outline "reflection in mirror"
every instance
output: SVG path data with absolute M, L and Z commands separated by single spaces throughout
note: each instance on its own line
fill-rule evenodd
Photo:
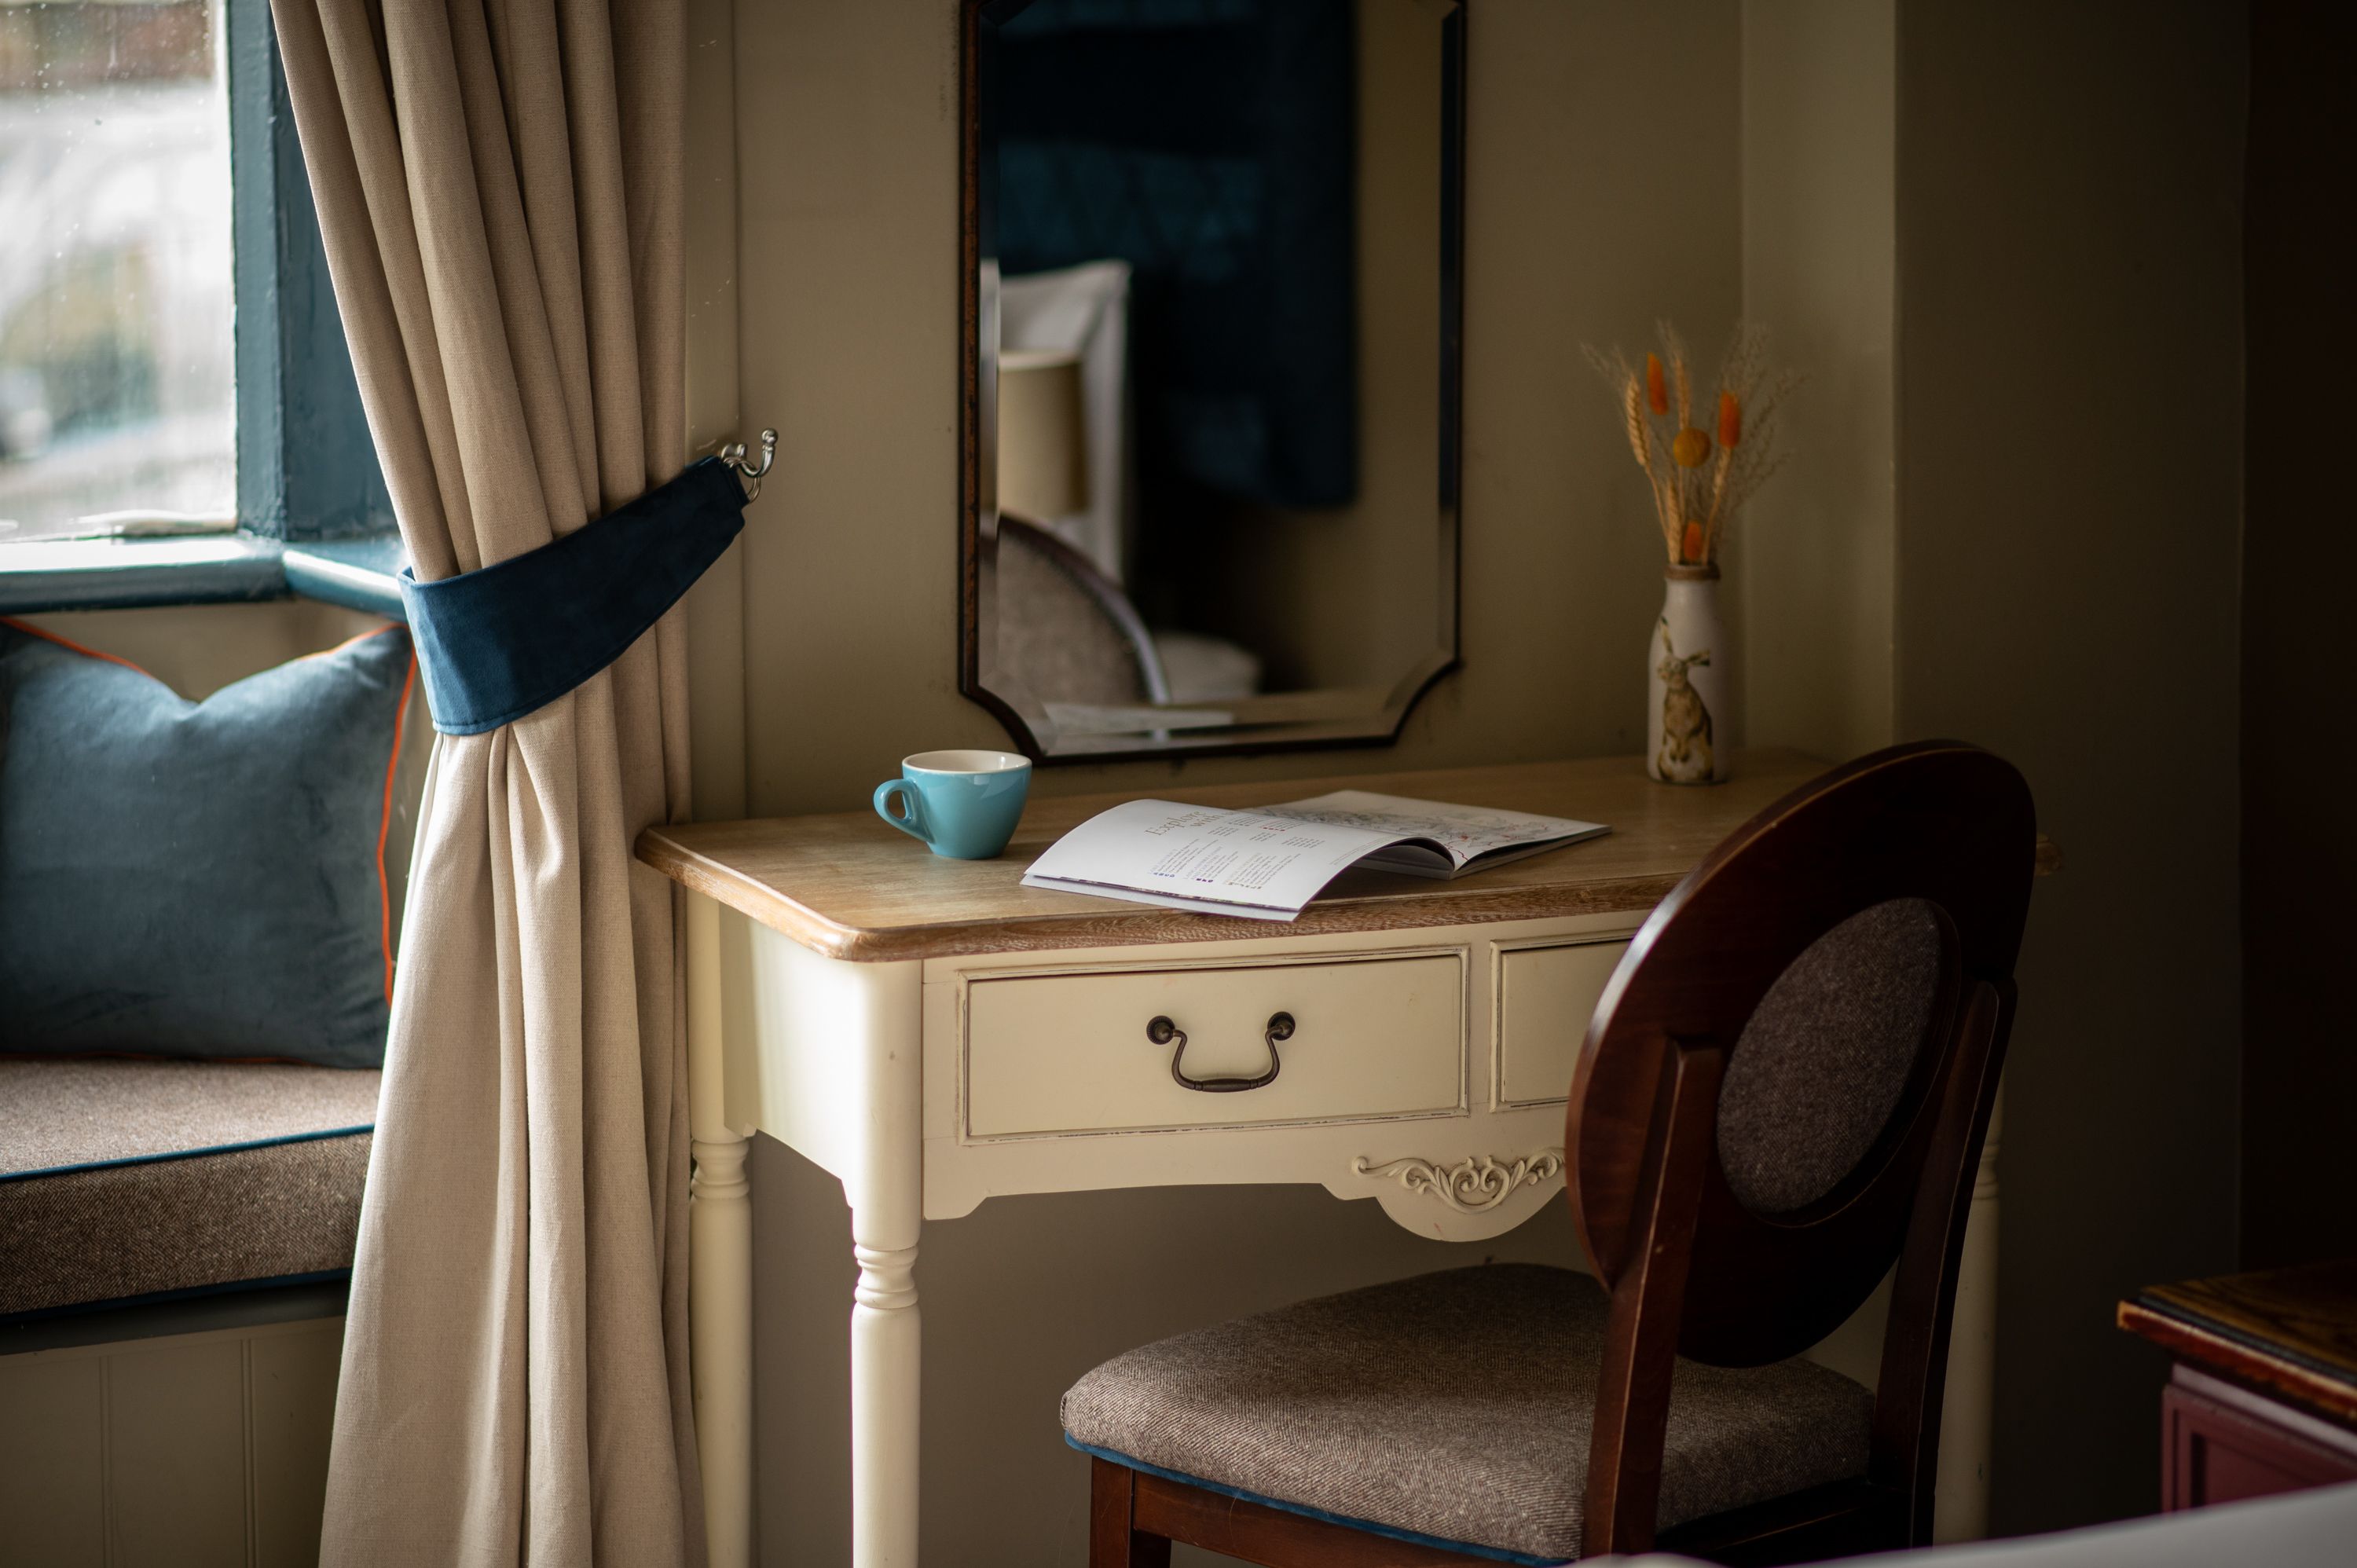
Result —
M 968 0 L 965 231 L 967 451 L 962 682 L 1042 759 L 1383 740 L 1456 657 L 1458 389 L 1464 5 L 1448 0 Z

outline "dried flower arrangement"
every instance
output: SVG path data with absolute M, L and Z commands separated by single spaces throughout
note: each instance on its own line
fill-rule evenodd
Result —
M 1780 403 L 1802 380 L 1794 371 L 1768 370 L 1766 329 L 1739 323 L 1729 340 L 1719 371 L 1714 432 L 1695 423 L 1693 381 L 1684 343 L 1673 325 L 1657 323 L 1661 350 L 1645 354 L 1641 370 L 1617 348 L 1609 356 L 1589 346 L 1585 354 L 1619 400 L 1631 451 L 1650 483 L 1670 565 L 1706 566 L 1716 563 L 1728 520 L 1781 466 L 1784 455 L 1775 449 Z

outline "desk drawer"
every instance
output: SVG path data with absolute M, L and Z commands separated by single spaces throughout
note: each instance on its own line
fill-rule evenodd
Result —
M 1212 1127 L 1454 1112 L 1463 1103 L 1464 959 L 1450 953 L 1361 961 L 975 979 L 968 987 L 964 1064 L 965 1131 L 972 1137 L 1146 1129 Z M 1175 1041 L 1157 1043 L 1148 1034 L 1153 1019 L 1167 1018 L 1186 1036 L 1184 1070 L 1197 1079 L 1258 1076 L 1269 1067 L 1268 1024 L 1278 1013 L 1291 1015 L 1292 1033 L 1275 1045 L 1281 1064 L 1275 1079 L 1257 1088 L 1222 1093 L 1187 1089 L 1173 1079 Z
M 1499 951 L 1496 1105 L 1512 1106 L 1566 1100 L 1587 1024 L 1629 944 L 1625 940 L 1504 950 Z

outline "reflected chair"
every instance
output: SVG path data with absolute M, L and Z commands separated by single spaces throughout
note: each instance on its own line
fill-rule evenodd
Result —
M 1165 703 L 1170 695 L 1152 638 L 1128 597 L 1084 555 L 1045 529 L 1014 516 L 999 518 L 994 555 L 997 666 L 1043 703 L 1120 707 Z
M 1723 1562 L 1788 1562 L 1930 1541 L 1944 1369 L 1964 1222 L 2014 1007 L 2014 971 L 2033 872 L 2035 813 L 2020 774 L 1994 755 L 1954 742 L 1883 751 L 1828 773 L 1764 811 L 1718 846 L 1651 915 L 1607 986 L 1577 1060 L 1566 1112 L 1566 1195 L 1594 1278 L 1555 1267 L 1484 1264 L 1373 1286 L 1175 1337 L 1113 1359 L 1082 1379 L 1062 1401 L 1067 1441 L 1092 1455 L 1092 1565 L 1166 1563 L 1173 1540 L 1276 1568 L 1369 1568 L 1488 1562 L 1535 1563 L 1659 1547 Z M 1799 1357 L 1861 1307 L 1887 1274 L 1893 1282 L 1875 1390 Z

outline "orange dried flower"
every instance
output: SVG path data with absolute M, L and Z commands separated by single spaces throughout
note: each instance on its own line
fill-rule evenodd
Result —
M 1741 413 L 1739 401 L 1733 392 L 1722 391 L 1718 401 L 1717 438 L 1720 446 L 1733 448 L 1739 444 L 1741 434 Z
M 1697 427 L 1689 426 L 1678 432 L 1672 445 L 1672 456 L 1680 467 L 1697 468 L 1707 461 L 1711 451 L 1711 441 L 1707 434 Z
M 1667 414 L 1669 408 L 1669 400 L 1665 374 L 1662 361 L 1657 354 L 1649 353 L 1646 358 L 1646 383 L 1648 406 L 1655 415 Z
M 1689 521 L 1684 526 L 1682 542 L 1682 559 L 1684 564 L 1703 564 L 1706 542 L 1705 528 L 1701 522 Z

